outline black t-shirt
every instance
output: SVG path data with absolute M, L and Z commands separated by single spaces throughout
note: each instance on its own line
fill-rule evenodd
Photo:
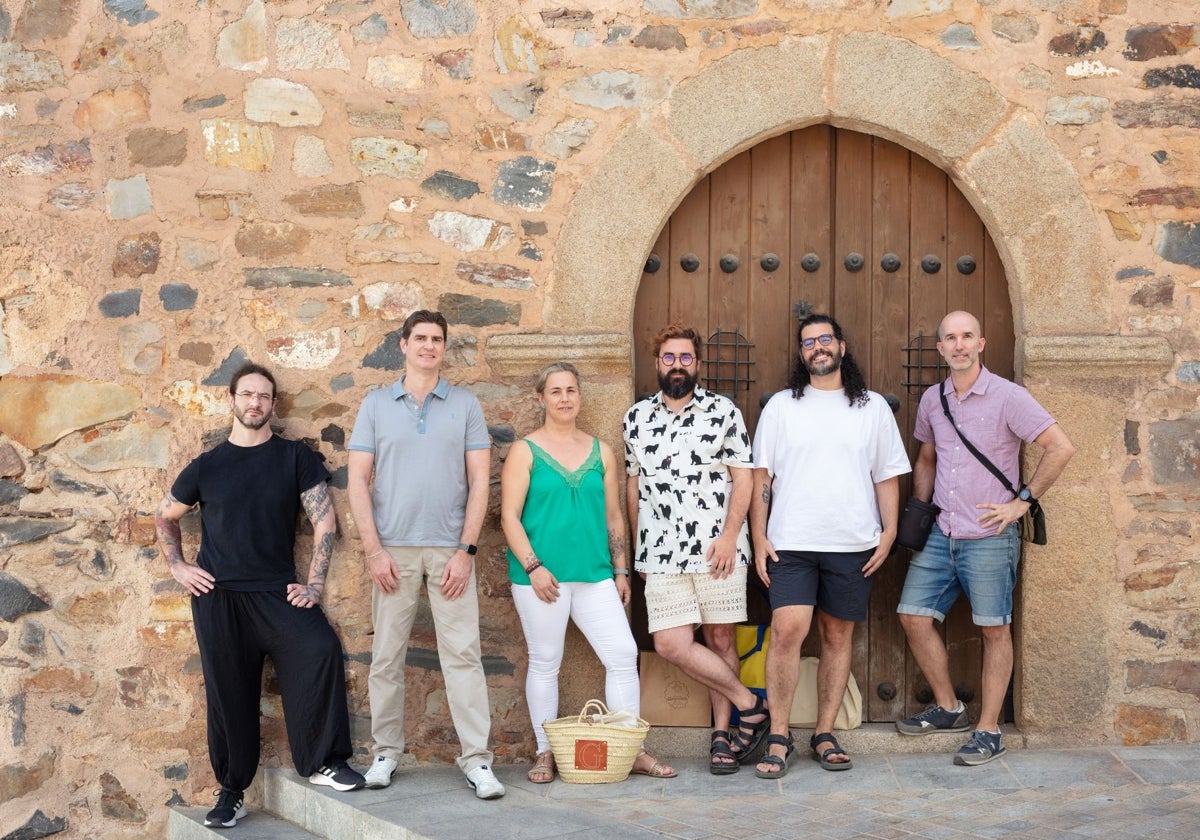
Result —
M 295 582 L 294 544 L 301 505 L 299 495 L 331 477 L 315 452 L 302 442 L 287 440 L 274 435 L 267 441 L 254 447 L 242 447 L 227 441 L 194 459 L 180 474 L 170 490 L 173 497 L 184 505 L 200 504 L 201 542 L 196 564 L 213 575 L 219 587 L 240 591 L 271 591 Z

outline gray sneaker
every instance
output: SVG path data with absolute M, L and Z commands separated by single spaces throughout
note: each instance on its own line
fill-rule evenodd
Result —
M 895 723 L 896 728 L 901 734 L 910 735 L 923 735 L 938 732 L 965 732 L 970 730 L 971 726 L 966 708 L 960 703 L 960 710 L 956 711 L 952 710 L 948 711 L 937 705 L 932 705 L 922 712 L 910 718 L 900 720 Z
M 954 764 L 961 766 L 975 766 L 984 764 L 1006 753 L 1006 748 L 1001 744 L 1002 737 L 1000 733 L 992 733 L 976 730 L 972 735 L 970 740 L 958 751 L 954 758 Z

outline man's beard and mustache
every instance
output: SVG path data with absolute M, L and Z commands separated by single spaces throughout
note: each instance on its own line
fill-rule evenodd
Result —
M 240 409 L 235 408 L 235 415 L 240 423 L 246 428 L 252 430 L 258 430 L 268 423 L 270 416 L 270 412 L 262 409 L 256 409 L 260 412 L 257 417 L 247 417 L 246 413 L 249 409 Z
M 842 358 L 840 351 L 836 344 L 831 344 L 830 349 L 820 348 L 810 357 L 804 361 L 805 367 L 810 376 L 824 376 L 832 373 L 840 369 Z
M 694 391 L 698 381 L 698 374 L 691 374 L 687 370 L 677 367 L 664 372 L 659 372 L 657 376 L 659 386 L 666 397 L 673 399 L 681 399 Z

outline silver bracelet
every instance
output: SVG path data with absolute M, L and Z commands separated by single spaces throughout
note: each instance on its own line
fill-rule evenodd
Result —
M 373 559 L 374 557 L 379 556 L 387 552 L 385 548 L 381 548 L 381 549 L 374 553 L 366 555 L 364 559 L 367 560 Z
M 629 576 L 631 574 L 627 568 L 615 568 L 614 566 L 613 573 L 615 575 Z

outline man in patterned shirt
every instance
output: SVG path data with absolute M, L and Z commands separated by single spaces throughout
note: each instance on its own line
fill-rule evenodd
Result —
M 658 332 L 653 343 L 660 391 L 630 408 L 623 421 L 627 477 L 626 504 L 636 546 L 635 568 L 645 579 L 649 629 L 659 655 L 710 688 L 714 719 L 710 771 L 718 775 L 734 773 L 753 756 L 770 723 L 765 703 L 740 682 L 734 625 L 746 618 L 746 579 L 750 550 L 746 518 L 750 501 L 752 457 L 749 438 L 740 412 L 730 399 L 697 387 L 701 339 L 693 328 L 673 323 Z M 732 708 L 739 709 L 740 723 L 732 733 L 728 731 Z M 694 641 L 695 626 L 700 625 L 707 647 Z

